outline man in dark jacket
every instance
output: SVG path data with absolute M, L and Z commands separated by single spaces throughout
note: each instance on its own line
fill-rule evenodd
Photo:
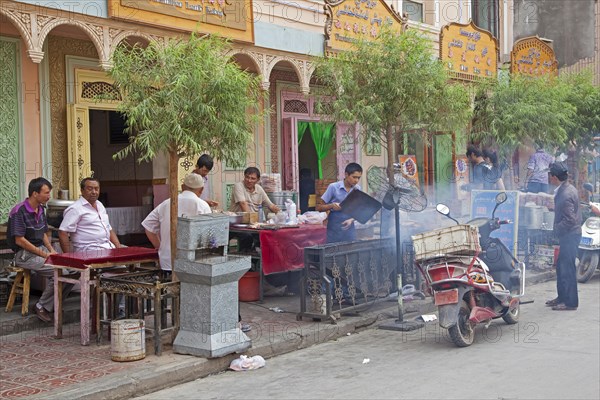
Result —
M 558 297 L 552 300 L 547 301 L 546 305 L 557 311 L 576 310 L 578 306 L 578 299 L 575 261 L 582 233 L 581 226 L 582 220 L 577 189 L 568 182 L 568 169 L 565 163 L 559 162 L 550 164 L 550 182 L 554 185 L 559 185 L 555 192 L 554 205 L 555 216 L 553 229 L 554 235 L 558 238 L 560 247 L 557 263 L 557 287 Z

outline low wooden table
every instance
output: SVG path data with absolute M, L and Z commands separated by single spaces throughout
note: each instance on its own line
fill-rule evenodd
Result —
M 62 308 L 62 283 L 74 284 L 79 283 L 81 287 L 80 313 L 81 325 L 81 345 L 88 345 L 90 341 L 90 327 L 95 328 L 95 324 L 90 325 L 90 286 L 97 290 L 97 281 L 96 277 L 103 269 L 126 265 L 138 269 L 141 263 L 158 261 L 158 253 L 156 249 L 136 247 L 124 247 L 126 248 L 96 250 L 84 252 L 76 252 L 51 255 L 46 261 L 46 265 L 52 266 L 54 270 L 54 329 L 56 338 L 62 338 L 63 313 Z M 68 271 L 80 273 L 78 278 L 72 278 L 63 273 Z M 95 303 L 95 319 L 99 320 L 99 307 Z

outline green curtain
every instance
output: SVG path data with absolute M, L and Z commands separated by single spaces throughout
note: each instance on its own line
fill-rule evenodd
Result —
M 299 145 L 302 141 L 304 135 L 308 127 L 309 123 L 304 121 L 300 121 L 297 123 L 298 139 L 298 143 Z
M 335 123 L 330 123 L 310 122 L 308 125 L 315 147 L 318 159 L 318 167 L 319 179 L 323 179 L 322 161 L 328 154 L 335 139 Z

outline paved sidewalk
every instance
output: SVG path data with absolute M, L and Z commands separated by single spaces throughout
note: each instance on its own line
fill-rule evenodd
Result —
M 105 340 L 98 346 L 93 340 L 91 346 L 80 346 L 79 324 L 69 324 L 64 327 L 63 339 L 53 339 L 53 326 L 45 325 L 33 330 L 0 336 L 0 398 L 12 398 L 27 397 L 53 399 L 83 399 L 88 398 L 121 399 L 149 393 L 226 370 L 230 361 L 238 356 L 234 354 L 216 359 L 210 359 L 174 354 L 167 344 L 161 357 L 154 356 L 152 342 L 146 341 L 146 358 L 140 361 L 128 362 L 112 362 L 110 356 L 110 343 Z M 267 358 L 331 340 L 369 327 L 379 321 L 397 317 L 397 302 L 382 299 L 367 306 L 365 310 L 351 316 L 344 316 L 334 325 L 326 321 L 296 321 L 296 313 L 299 309 L 299 297 L 275 297 L 265 299 L 264 304 L 252 303 L 241 303 L 241 313 L 245 321 L 253 327 L 248 334 L 254 346 L 244 354 L 253 355 L 258 354 Z M 435 311 L 429 298 L 405 303 L 406 319 L 411 319 L 420 314 Z M 528 277 L 529 284 L 553 278 L 552 272 Z M 267 308 L 276 306 L 282 308 L 285 313 L 274 313 Z

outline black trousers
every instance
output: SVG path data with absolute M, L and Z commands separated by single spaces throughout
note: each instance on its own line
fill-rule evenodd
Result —
M 581 234 L 577 233 L 571 233 L 560 238 L 559 241 L 560 250 L 557 262 L 557 290 L 559 303 L 563 303 L 569 307 L 578 307 L 578 299 L 576 273 L 576 264 L 575 264 L 578 248 L 581 238 Z

